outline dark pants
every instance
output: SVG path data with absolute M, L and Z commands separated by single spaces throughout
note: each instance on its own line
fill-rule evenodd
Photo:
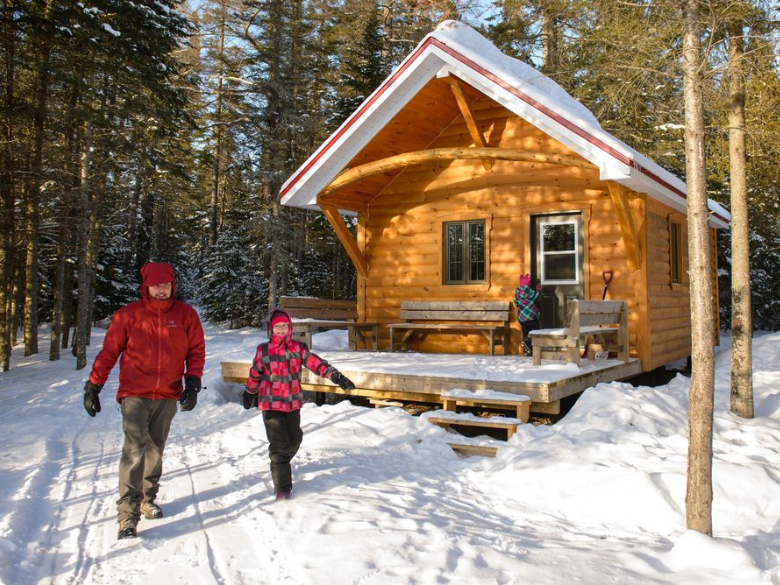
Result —
M 119 498 L 117 502 L 118 521 L 133 517 L 138 518 L 141 501 L 155 501 L 159 488 L 159 482 L 162 472 L 162 457 L 172 421 L 176 413 L 177 400 L 156 400 L 134 397 L 124 397 L 121 403 L 121 410 L 123 418 L 124 443 L 119 466 Z
M 271 463 L 271 473 L 274 486 L 274 492 L 288 491 L 292 489 L 291 461 L 296 454 L 302 442 L 303 433 L 300 427 L 300 409 L 289 412 L 266 410 L 263 413 L 263 419 L 269 444 L 269 455 Z
M 529 321 L 521 321 L 520 323 L 523 333 L 523 347 L 525 355 L 531 355 L 532 351 L 532 344 L 531 340 L 529 336 L 529 332 L 536 330 L 540 328 L 540 324 L 538 319 L 534 319 Z

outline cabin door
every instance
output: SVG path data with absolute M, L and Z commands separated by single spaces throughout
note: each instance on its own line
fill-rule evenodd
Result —
M 585 294 L 584 277 L 584 250 L 583 219 L 582 212 L 550 215 L 535 215 L 531 217 L 532 283 L 542 283 L 542 293 L 539 300 L 540 316 L 540 327 L 545 328 L 564 327 L 569 302 L 574 299 L 583 299 Z

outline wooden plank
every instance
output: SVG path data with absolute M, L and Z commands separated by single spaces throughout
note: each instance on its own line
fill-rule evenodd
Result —
M 475 394 L 474 396 L 468 397 L 461 394 L 453 395 L 448 395 L 444 392 L 442 399 L 445 411 L 455 412 L 457 405 L 473 407 L 488 407 L 511 410 L 516 414 L 516 418 L 520 420 L 524 423 L 527 423 L 530 417 L 531 399 L 527 396 L 518 395 L 518 400 L 514 401 Z
M 427 417 L 428 421 L 438 425 L 457 425 L 489 428 L 506 429 L 516 429 L 519 423 L 515 422 L 500 421 L 501 417 L 475 418 L 459 418 L 441 417 L 432 415 Z
M 464 93 L 463 89 L 459 80 L 453 76 L 449 75 L 445 78 L 449 83 L 465 121 L 474 144 L 479 147 L 486 147 L 487 143 L 475 120 L 474 114 Z M 493 161 L 489 159 L 483 159 L 483 169 L 490 170 L 493 165 Z
M 462 160 L 469 161 L 485 159 L 521 162 L 534 162 L 543 164 L 575 167 L 589 169 L 597 169 L 596 165 L 576 155 L 558 154 L 511 148 L 493 148 L 487 147 L 459 148 L 435 148 L 413 152 L 408 152 L 374 161 L 346 170 L 340 174 L 318 194 L 318 203 L 327 199 L 328 195 L 352 183 L 374 175 L 395 172 L 407 166 L 424 164 L 429 162 Z
M 402 302 L 401 307 L 405 309 L 430 310 L 488 310 L 492 311 L 503 310 L 508 310 L 509 305 L 508 301 L 492 301 L 488 300 L 482 301 L 418 301 L 409 300 Z
M 591 388 L 602 382 L 608 383 L 608 382 L 625 379 L 643 372 L 641 362 L 638 358 L 630 358 L 628 363 L 621 363 L 610 368 L 586 373 L 552 384 L 549 390 L 549 397 L 550 401 L 559 400 L 568 396 L 581 392 L 587 388 Z
M 539 383 L 474 380 L 443 376 L 426 376 L 340 370 L 353 381 L 360 390 L 370 390 L 375 392 L 371 396 L 391 398 L 409 396 L 409 400 L 442 404 L 441 393 L 454 388 L 461 388 L 474 391 L 491 389 L 498 392 L 519 394 L 529 396 L 533 402 L 547 402 L 547 390 L 550 383 L 543 382 Z M 245 362 L 221 362 L 222 376 L 225 381 L 245 384 L 252 362 Z M 309 371 L 304 369 L 302 373 L 302 381 L 311 388 L 329 388 L 325 391 L 341 394 L 349 394 Z
M 502 311 L 469 311 L 465 310 L 439 311 L 414 310 L 402 309 L 400 312 L 400 318 L 410 320 L 434 320 L 457 321 L 493 321 L 507 323 L 509 316 L 509 308 L 507 307 Z
M 466 456 L 478 456 L 495 457 L 497 453 L 497 447 L 493 446 L 463 443 L 459 443 L 452 441 L 448 441 L 447 444 L 457 453 Z
M 321 209 L 326 218 L 333 228 L 346 251 L 356 268 L 359 275 L 365 277 L 368 273 L 368 263 L 365 257 L 358 247 L 357 243 L 345 223 L 338 210 L 323 203 L 319 203 Z

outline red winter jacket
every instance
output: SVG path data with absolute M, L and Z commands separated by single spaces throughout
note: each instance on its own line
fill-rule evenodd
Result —
M 94 384 L 104 384 L 115 363 L 119 359 L 119 387 L 116 398 L 118 402 L 126 395 L 154 399 L 180 399 L 182 394 L 182 377 L 187 376 L 202 377 L 205 360 L 205 342 L 201 323 L 195 310 L 184 302 L 172 299 L 175 292 L 175 280 L 172 269 L 168 264 L 152 263 L 142 267 L 143 284 L 141 291 L 141 299 L 118 310 L 113 316 L 101 350 L 95 360 L 89 378 Z M 149 298 L 148 286 L 173 282 L 172 297 L 165 301 Z
M 292 339 L 292 324 L 289 316 L 282 308 L 272 310 L 270 322 L 274 315 L 283 315 L 290 324 L 290 330 L 286 336 L 271 336 L 271 341 L 258 345 L 246 385 L 248 393 L 259 394 L 258 410 L 275 410 L 288 412 L 300 409 L 303 403 L 303 397 L 300 383 L 303 366 L 320 376 L 330 379 L 338 370 L 309 350 L 306 344 Z

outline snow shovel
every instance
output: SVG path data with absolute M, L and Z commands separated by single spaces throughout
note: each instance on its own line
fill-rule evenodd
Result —
M 606 297 L 608 287 L 612 279 L 613 275 L 613 270 L 606 270 L 602 272 L 603 278 L 605 284 L 602 296 L 603 301 Z

